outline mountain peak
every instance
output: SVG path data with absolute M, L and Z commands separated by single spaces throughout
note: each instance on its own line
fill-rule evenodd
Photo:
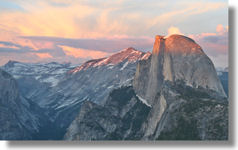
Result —
M 97 59 L 90 60 L 81 65 L 82 66 L 77 67 L 69 72 L 70 73 L 74 73 L 78 72 L 82 70 L 85 70 L 91 67 L 96 67 L 110 65 L 116 65 L 125 61 L 127 61 L 130 63 L 134 63 L 137 61 L 141 60 L 148 59 L 151 54 L 152 53 L 148 52 L 147 53 L 139 51 L 132 47 L 130 47 L 125 49 L 124 49 L 108 57 Z
M 195 41 L 187 37 L 180 35 L 172 35 L 164 39 L 164 36 L 156 36 L 153 50 L 152 55 L 152 59 L 148 59 L 147 62 L 139 63 L 137 69 L 133 85 L 136 92 L 141 98 L 149 100 L 149 105 L 153 105 L 153 99 L 155 99 L 156 94 L 160 91 L 165 81 L 176 83 L 180 81 L 184 82 L 185 85 L 196 89 L 200 88 L 204 89 L 208 91 L 214 91 L 218 97 L 222 98 L 226 97 L 226 95 L 219 80 L 217 76 L 216 71 L 212 62 L 199 45 L 195 43 Z
M 9 66 L 10 67 L 14 66 L 15 63 L 20 63 L 18 61 L 10 60 L 3 66 Z
M 128 48 L 122 50 L 119 52 L 127 52 L 138 51 L 136 49 L 132 47 L 128 47 Z

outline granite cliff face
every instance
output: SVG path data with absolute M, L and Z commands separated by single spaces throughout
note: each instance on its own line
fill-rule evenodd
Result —
M 190 91 L 187 89 L 192 89 L 193 93 L 192 91 L 190 94 L 189 100 L 195 99 L 199 99 L 200 95 L 196 94 L 197 92 L 203 95 L 208 95 L 218 100 L 222 100 L 226 98 L 226 95 L 224 91 L 213 64 L 203 51 L 199 45 L 195 43 L 192 39 L 179 35 L 173 35 L 166 38 L 162 36 L 156 36 L 152 56 L 148 61 L 142 62 L 138 64 L 133 86 L 137 95 L 138 95 L 147 101 L 151 105 L 153 106 L 151 112 L 145 125 L 145 133 L 144 138 L 146 139 L 155 137 L 159 136 L 160 129 L 158 129 L 158 124 L 160 124 L 162 129 L 161 121 L 167 109 L 176 104 L 179 107 L 183 99 L 178 97 L 183 97 L 185 92 Z M 178 86 L 180 86 L 183 90 L 179 89 Z
M 0 69 L 0 124 L 0 139 L 7 140 L 21 140 L 32 139 L 33 137 L 32 135 L 38 133 L 41 126 L 43 119 L 39 116 L 43 116 L 40 108 L 38 108 L 35 104 L 21 96 L 18 89 L 18 86 L 15 80 L 11 75 L 4 71 Z
M 220 82 L 217 76 L 216 71 L 212 62 L 203 51 L 200 46 L 191 39 L 184 36 L 178 35 L 173 35 L 166 38 L 162 36 L 156 36 L 153 50 L 151 59 L 148 61 L 140 62 L 137 69 L 133 86 L 136 92 L 141 97 L 148 100 L 148 103 L 153 104 L 153 100 L 155 97 L 158 91 L 160 91 L 164 81 L 169 81 L 173 82 L 182 81 L 188 86 L 195 88 L 201 88 L 210 90 L 214 92 L 217 96 L 226 98 L 226 95 Z
M 79 115 L 70 126 L 65 136 L 65 139 L 72 140 L 125 140 L 125 139 L 140 140 L 228 140 L 228 102 L 224 91 L 218 78 L 213 64 L 203 51 L 200 46 L 195 43 L 192 39 L 179 35 L 173 35 L 167 38 L 160 36 L 156 36 L 156 38 L 152 54 L 147 60 L 141 60 L 137 66 L 136 72 L 133 83 L 133 87 L 124 87 L 113 90 L 106 101 L 104 106 L 90 104 L 91 108 L 86 104 L 82 106 L 81 110 L 87 110 L 79 113 Z M 140 106 L 136 107 L 138 103 Z

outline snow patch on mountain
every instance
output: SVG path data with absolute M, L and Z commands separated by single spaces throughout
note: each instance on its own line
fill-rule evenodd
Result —
M 126 66 L 127 66 L 129 62 L 127 61 L 122 67 L 120 70 L 124 70 Z
M 82 70 L 86 70 L 89 68 L 93 67 L 93 68 L 102 66 L 106 66 L 109 65 L 111 69 L 114 67 L 111 67 L 121 63 L 125 61 L 127 61 L 128 62 L 123 65 L 126 65 L 120 69 L 122 69 L 122 71 L 127 64 L 128 66 L 128 63 L 134 63 L 139 60 L 149 59 L 147 58 L 152 54 L 149 52 L 145 53 L 137 50 L 131 47 L 130 48 L 124 49 L 121 51 L 113 55 L 106 58 L 105 58 L 90 60 L 78 67 L 68 72 L 73 74 L 81 71 Z
M 51 88 L 52 87 L 56 86 L 61 79 L 63 75 L 67 73 L 68 71 L 73 69 L 75 67 L 70 65 L 72 64 L 62 64 L 54 62 L 48 63 L 25 63 L 13 61 L 10 61 L 1 68 L 13 75 L 14 78 L 20 80 L 21 78 L 28 77 L 33 78 L 38 81 L 43 83 L 50 84 Z
M 148 104 L 147 100 L 144 99 L 138 95 L 136 95 L 141 102 L 149 107 L 153 107 L 149 104 Z

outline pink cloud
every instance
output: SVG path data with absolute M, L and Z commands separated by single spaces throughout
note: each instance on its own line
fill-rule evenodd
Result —
M 193 35 L 189 35 L 189 37 L 193 38 L 203 49 L 208 56 L 212 59 L 215 64 L 215 66 L 223 67 L 227 67 L 228 65 L 228 43 L 229 45 L 228 38 L 228 26 L 224 27 L 223 25 L 219 24 L 216 28 L 216 33 L 204 33 Z
M 42 59 L 49 58 L 54 58 L 48 53 L 35 53 L 38 57 Z
M 180 30 L 179 28 L 172 26 L 168 29 L 168 35 L 166 36 L 169 36 L 173 34 L 177 34 L 184 35 Z
M 16 49 L 17 50 L 19 48 L 13 45 L 8 45 L 0 44 L 0 48 L 7 48 Z
M 227 54 L 228 52 L 228 28 L 226 28 L 222 25 L 218 24 L 220 25 L 217 25 L 216 30 L 218 32 L 214 33 L 204 33 L 193 35 L 189 35 L 189 37 L 193 38 L 196 42 L 202 46 L 204 50 L 208 51 L 209 54 L 212 55 Z
M 88 58 L 93 59 L 102 58 L 107 56 L 111 54 L 110 53 L 102 52 L 103 51 L 87 50 L 79 48 L 75 48 L 67 46 L 60 46 L 66 54 L 67 55 L 72 56 L 76 58 Z

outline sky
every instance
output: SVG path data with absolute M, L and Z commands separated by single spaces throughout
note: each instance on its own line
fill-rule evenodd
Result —
M 155 35 L 162 35 L 181 34 L 192 38 L 202 47 L 204 51 L 212 60 L 216 67 L 228 67 L 228 5 L 227 0 L 144 0 L 48 0 L 0 0 L 0 66 L 12 60 L 29 63 L 46 62 L 51 62 L 53 61 L 62 63 L 67 62 L 78 64 L 90 59 L 95 59 L 105 57 L 129 47 L 133 47 L 141 51 L 152 51 Z

